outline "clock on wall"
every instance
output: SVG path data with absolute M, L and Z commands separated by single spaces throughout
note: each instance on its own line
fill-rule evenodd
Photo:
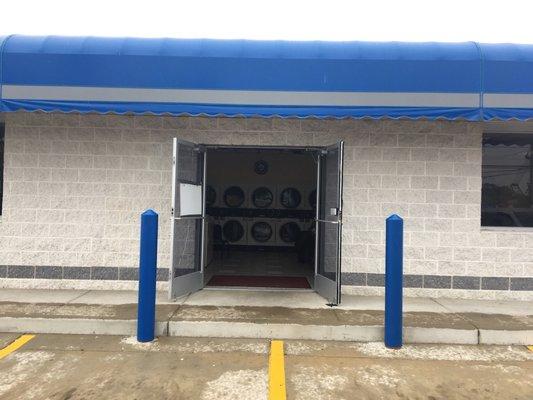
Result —
M 258 160 L 260 161 L 256 161 L 254 165 L 254 170 L 256 174 L 262 175 L 266 174 L 268 171 L 269 166 L 267 162 L 263 160 Z

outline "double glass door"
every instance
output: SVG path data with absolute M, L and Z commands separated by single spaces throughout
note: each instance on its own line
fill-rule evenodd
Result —
M 206 152 L 204 146 L 174 138 L 173 148 L 172 228 L 172 235 L 170 291 L 171 299 L 202 289 L 204 283 L 204 271 L 206 219 L 205 211 L 206 185 Z M 329 304 L 335 305 L 340 303 L 342 218 L 342 187 L 344 143 L 342 141 L 318 150 L 317 181 L 317 207 L 315 222 L 316 243 L 315 252 L 315 268 L 314 289 L 327 300 Z

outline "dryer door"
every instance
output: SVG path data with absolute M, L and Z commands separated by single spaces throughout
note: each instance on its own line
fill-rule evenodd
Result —
M 202 289 L 204 281 L 203 277 L 205 224 L 205 172 L 206 152 L 200 145 L 173 138 L 173 172 L 171 234 L 171 257 L 170 286 L 170 298 L 175 298 Z
M 315 271 L 315 290 L 329 301 L 330 305 L 338 305 L 340 301 L 341 277 L 341 254 L 342 220 L 343 160 L 344 142 L 341 141 L 322 150 L 319 158 L 317 184 L 316 236 Z

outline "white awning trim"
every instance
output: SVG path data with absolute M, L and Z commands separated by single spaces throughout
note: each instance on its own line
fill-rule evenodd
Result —
M 310 92 L 219 90 L 156 89 L 131 88 L 88 87 L 45 86 L 3 85 L 1 98 L 8 100 L 76 101 L 131 102 L 210 104 L 233 105 L 309 106 L 366 107 L 438 107 L 475 108 L 479 107 L 479 93 L 424 93 L 402 92 Z

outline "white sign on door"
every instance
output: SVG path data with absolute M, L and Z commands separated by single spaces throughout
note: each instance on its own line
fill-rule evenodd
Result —
M 180 183 L 179 197 L 180 211 L 180 216 L 187 216 L 202 215 L 202 185 L 197 185 L 185 183 Z

